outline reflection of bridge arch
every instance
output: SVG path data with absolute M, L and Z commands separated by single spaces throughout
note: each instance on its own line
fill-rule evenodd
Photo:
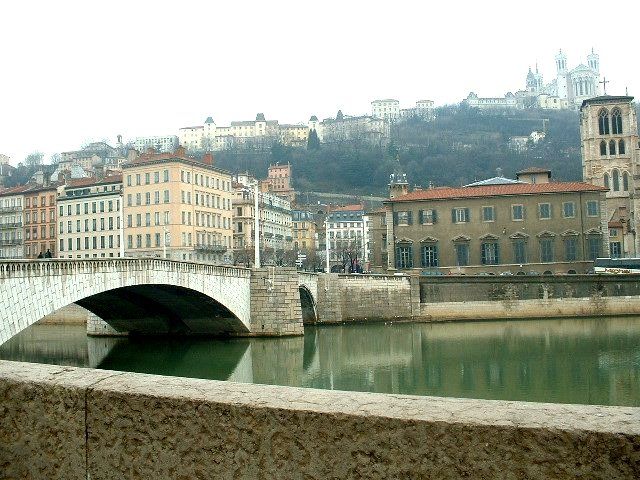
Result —
M 153 333 L 153 328 L 159 328 L 155 333 L 177 332 L 182 333 L 244 333 L 249 331 L 250 305 L 250 270 L 156 259 L 55 260 L 0 262 L 0 304 L 4 307 L 0 313 L 0 344 L 41 318 L 71 303 L 78 303 L 119 328 L 129 330 L 132 324 L 124 325 L 127 315 L 138 320 L 133 331 Z M 159 324 L 151 321 L 150 317 L 158 314 L 162 320 Z

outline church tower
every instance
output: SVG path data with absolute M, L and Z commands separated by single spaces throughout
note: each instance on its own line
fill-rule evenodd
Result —
M 568 70 L 567 69 L 567 57 L 560 48 L 559 52 L 555 57 L 557 73 L 556 80 L 556 86 L 557 90 L 556 95 L 560 98 L 568 98 L 567 79 Z
M 600 71 L 599 70 L 599 55 L 594 52 L 593 47 L 591 52 L 587 57 L 588 62 L 588 66 L 593 69 L 595 73 L 599 76 Z
M 402 170 L 399 159 L 399 156 L 397 156 L 396 161 L 396 166 L 394 172 L 390 175 L 389 192 L 389 198 L 392 199 L 401 196 L 406 195 L 409 191 L 409 187 L 406 174 Z
M 636 112 L 632 96 L 613 96 L 605 95 L 584 100 L 580 109 L 581 123 L 581 139 L 583 178 L 585 182 L 605 187 L 607 191 L 605 204 L 601 210 L 606 213 L 602 227 L 603 233 L 608 240 L 609 222 L 621 231 L 620 242 L 611 241 L 610 253 L 614 256 L 640 257 L 640 181 L 636 179 L 640 173 L 637 164 L 640 160 Z

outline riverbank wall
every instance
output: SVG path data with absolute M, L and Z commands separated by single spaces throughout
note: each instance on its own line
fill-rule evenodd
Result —
M 640 275 L 495 276 L 473 276 L 347 275 L 332 274 L 318 276 L 318 323 L 325 324 L 344 322 L 391 321 L 418 321 L 423 322 L 542 318 L 640 315 Z
M 93 479 L 118 478 L 196 478 L 281 479 L 360 478 L 375 479 L 402 478 L 520 478 L 537 479 L 560 478 L 631 479 L 640 478 L 640 408 L 526 403 L 331 391 L 158 376 L 100 370 L 0 361 L 0 463 L 7 478 Z

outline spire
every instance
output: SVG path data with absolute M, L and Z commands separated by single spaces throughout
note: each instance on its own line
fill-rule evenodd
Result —
M 390 174 L 389 190 L 389 194 L 390 198 L 393 198 L 404 195 L 408 193 L 409 188 L 407 177 L 402 168 L 400 162 L 399 153 L 396 157 L 396 164 L 394 169 L 394 173 Z

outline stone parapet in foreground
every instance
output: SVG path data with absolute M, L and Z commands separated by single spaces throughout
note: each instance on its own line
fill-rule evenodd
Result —
M 321 479 L 330 478 L 442 478 L 567 478 L 640 479 L 640 408 L 567 405 L 342 392 L 213 381 L 0 361 L 0 470 L 6 478 L 86 479 L 121 478 Z

